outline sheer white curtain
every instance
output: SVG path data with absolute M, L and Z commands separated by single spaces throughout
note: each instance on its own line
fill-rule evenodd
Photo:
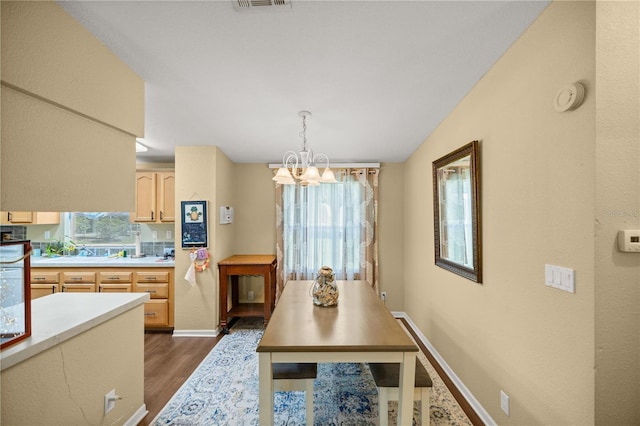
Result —
M 276 185 L 278 281 L 277 299 L 287 280 L 312 280 L 322 266 L 332 267 L 338 280 L 367 280 L 377 292 L 377 205 L 378 169 L 344 169 L 335 171 L 338 183 L 315 186 L 287 185 Z

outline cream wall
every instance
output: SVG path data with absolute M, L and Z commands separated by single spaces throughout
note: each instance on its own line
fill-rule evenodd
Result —
M 616 248 L 615 234 L 622 229 L 640 229 L 640 13 L 638 2 L 597 2 L 596 51 L 596 159 L 595 252 L 595 355 L 595 398 L 596 424 L 640 424 L 640 319 L 640 256 L 636 253 L 621 253 Z
M 255 164 L 240 163 L 234 164 L 233 171 L 234 190 L 237 194 L 234 209 L 235 217 L 234 221 L 235 227 L 233 250 L 235 254 L 275 254 L 276 237 L 275 232 L 275 186 L 272 179 L 273 171 L 265 164 Z M 240 277 L 239 284 L 239 298 L 242 303 L 248 301 L 247 293 L 249 290 L 253 291 L 254 302 L 262 302 L 264 298 L 264 282 L 262 277 Z
M 1 413 L 2 424 L 15 426 L 58 425 L 122 425 L 144 407 L 144 376 L 143 305 L 139 306 L 2 372 Z M 104 415 L 104 395 L 113 389 L 122 397 L 108 414 Z
M 175 165 L 176 183 L 175 194 L 176 220 L 174 233 L 176 237 L 175 246 L 176 251 L 175 262 L 175 315 L 174 320 L 175 329 L 182 331 L 195 330 L 212 333 L 216 330 L 219 319 L 217 296 L 217 269 L 215 261 L 216 257 L 217 227 L 216 199 L 218 174 L 216 170 L 218 162 L 217 157 L 221 153 L 216 146 L 177 146 L 175 152 Z M 202 272 L 197 273 L 197 285 L 192 287 L 184 278 L 190 264 L 189 249 L 181 249 L 181 221 L 179 220 L 181 201 L 208 200 L 208 209 L 209 251 L 213 258 L 211 263 L 212 267 Z
M 32 211 L 132 211 L 134 204 L 134 186 L 130 185 L 135 173 L 135 137 L 144 135 L 144 82 L 91 34 L 54 2 L 3 1 L 0 8 L 2 17 L 1 34 L 2 69 L 1 73 L 2 135 L 0 202 L 3 210 Z
M 594 308 L 595 110 L 595 2 L 557 2 L 553 2 L 407 161 L 405 172 L 405 264 L 404 309 L 497 424 L 592 424 L 594 420 Z M 474 139 L 480 140 L 484 284 L 478 284 L 434 266 L 431 162 Z M 586 85 L 586 100 L 578 110 L 562 113 L 555 112 L 551 102 L 559 87 L 579 80 Z M 575 270 L 576 294 L 545 287 L 544 264 L 564 266 Z M 509 395 L 511 411 L 509 418 L 500 410 L 500 390 Z
M 387 293 L 386 306 L 393 311 L 404 311 L 404 271 L 403 267 L 405 254 L 404 249 L 404 222 L 403 218 L 404 196 L 404 163 L 382 163 L 379 179 L 378 228 L 379 234 L 378 244 L 379 258 L 379 291 Z M 423 221 L 429 219 L 423 217 Z

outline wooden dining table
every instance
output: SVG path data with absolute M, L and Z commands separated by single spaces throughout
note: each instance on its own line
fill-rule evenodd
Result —
M 400 364 L 398 425 L 411 424 L 413 415 L 413 392 L 416 354 L 419 349 L 366 281 L 337 281 L 339 293 L 338 305 L 330 307 L 314 306 L 309 290 L 314 281 L 288 281 L 256 350 L 259 356 L 259 413 L 261 425 L 273 425 L 274 401 L 272 371 L 272 364 L 315 362 L 319 363 L 364 362 L 387 362 Z

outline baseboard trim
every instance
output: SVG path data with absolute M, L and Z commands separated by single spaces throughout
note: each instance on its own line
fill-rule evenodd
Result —
M 480 421 L 489 426 L 496 426 L 497 424 L 456 374 L 427 338 L 422 333 L 417 326 L 405 312 L 399 312 L 395 311 L 391 313 L 397 318 L 403 319 L 411 328 L 415 335 L 431 354 L 440 367 L 448 377 L 451 382 L 457 389 L 461 395 L 475 412 Z
M 130 418 L 125 422 L 124 422 L 123 426 L 135 426 L 139 424 L 144 418 L 148 413 L 148 411 L 146 408 L 146 404 L 142 404 Z
M 213 330 L 174 330 L 172 336 L 173 337 L 217 337 L 220 333 L 219 329 Z

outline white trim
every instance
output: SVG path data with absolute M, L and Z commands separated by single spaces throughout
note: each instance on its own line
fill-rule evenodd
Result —
M 173 337 L 215 337 L 219 335 L 220 331 L 217 329 L 213 330 L 174 330 L 172 336 Z
M 486 426 L 496 426 L 497 424 L 464 384 L 433 346 L 426 337 L 422 334 L 417 326 L 405 312 L 392 312 L 395 318 L 404 318 L 421 341 L 433 356 L 454 384 L 481 419 Z
M 139 424 L 142 420 L 148 413 L 148 411 L 146 408 L 146 404 L 143 403 L 130 418 L 123 423 L 123 426 L 135 426 Z
M 380 163 L 329 163 L 331 169 L 344 168 L 380 168 Z M 277 169 L 281 167 L 283 163 L 269 163 L 268 166 L 272 169 Z M 320 166 L 324 165 L 320 161 Z

